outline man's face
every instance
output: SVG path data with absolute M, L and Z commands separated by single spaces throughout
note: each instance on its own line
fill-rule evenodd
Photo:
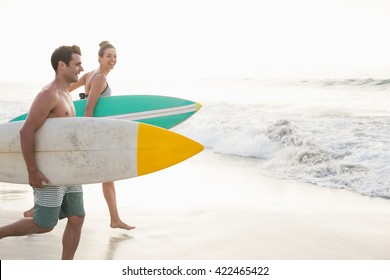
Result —
M 81 57 L 80 55 L 74 53 L 73 55 L 72 53 L 72 58 L 69 64 L 70 65 L 66 67 L 66 70 L 65 77 L 68 82 L 71 83 L 77 82 L 79 78 L 79 74 L 84 70 L 82 66 L 82 62 Z

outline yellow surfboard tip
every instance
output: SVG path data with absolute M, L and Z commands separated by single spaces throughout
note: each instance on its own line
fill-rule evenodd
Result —
M 203 105 L 197 102 L 196 103 L 196 112 L 198 112 L 201 108 L 202 106 Z
M 140 176 L 160 170 L 169 167 L 185 160 L 199 153 L 204 150 L 204 146 L 201 144 L 189 138 L 177 133 L 158 127 L 140 123 L 138 130 L 137 161 L 138 176 Z

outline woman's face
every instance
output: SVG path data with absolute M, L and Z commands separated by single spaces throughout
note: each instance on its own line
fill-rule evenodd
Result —
M 117 61 L 117 56 L 116 49 L 114 48 L 107 48 L 104 52 L 104 53 L 103 57 L 100 57 L 100 64 L 104 67 L 106 67 L 110 69 L 113 69 Z

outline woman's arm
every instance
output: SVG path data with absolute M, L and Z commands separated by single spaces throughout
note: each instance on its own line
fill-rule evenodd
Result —
M 77 82 L 72 83 L 68 89 L 69 92 L 71 92 L 76 89 L 80 87 L 85 85 L 86 81 L 86 78 L 89 73 L 85 73 Z
M 100 73 L 98 73 L 93 79 L 92 83 L 91 84 L 90 89 L 88 93 L 88 97 L 86 106 L 84 114 L 84 116 L 89 117 L 93 117 L 94 111 L 94 109 L 99 99 L 100 95 L 104 90 L 106 85 L 106 79 L 104 75 Z

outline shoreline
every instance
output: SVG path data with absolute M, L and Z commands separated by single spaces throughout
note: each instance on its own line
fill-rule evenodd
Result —
M 137 228 L 131 231 L 110 228 L 108 211 L 99 184 L 84 185 L 84 199 L 87 215 L 80 243 L 74 259 L 85 260 L 154 260 L 254 260 L 258 259 L 279 260 L 390 260 L 390 220 L 390 201 L 380 198 L 372 198 L 345 190 L 330 189 L 297 182 L 278 180 L 264 177 L 252 163 L 228 158 L 205 151 L 200 154 L 180 164 L 152 174 L 116 182 L 119 212 L 123 220 Z M 59 259 L 61 252 L 61 237 L 65 223 L 63 219 L 50 234 L 7 238 L 0 241 L 0 259 Z M 29 186 L 17 186 L 17 191 L 2 197 L 0 226 L 22 217 L 22 212 L 32 205 L 32 191 L 23 188 Z

